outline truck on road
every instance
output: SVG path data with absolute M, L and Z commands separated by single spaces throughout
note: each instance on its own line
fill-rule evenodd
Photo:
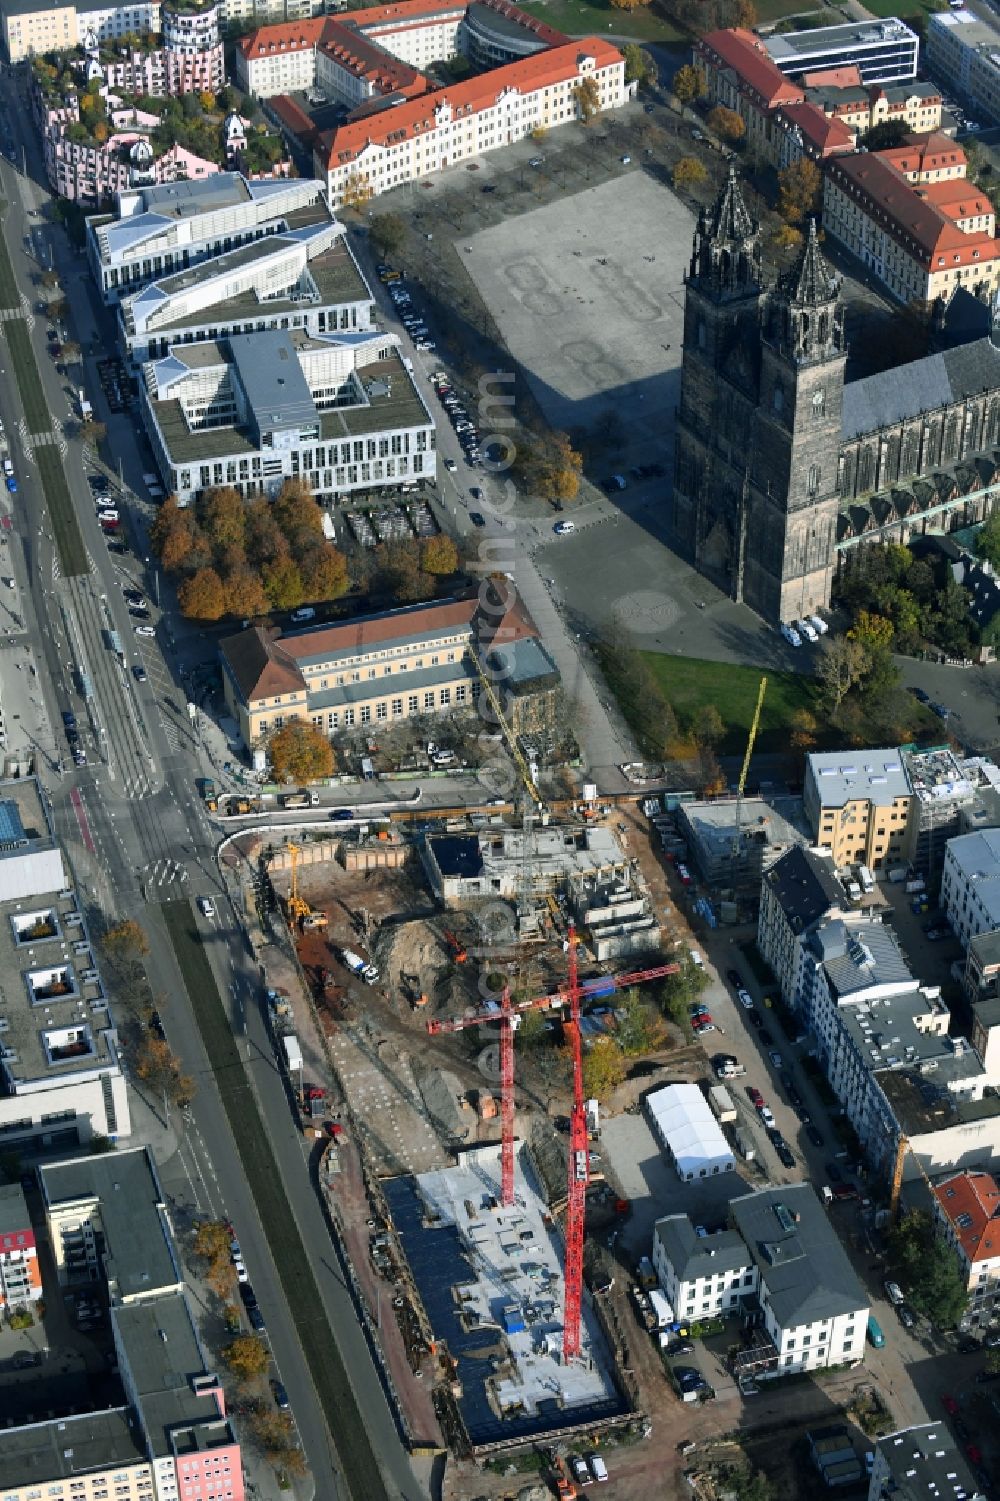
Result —
M 298 791 L 279 795 L 278 800 L 279 806 L 284 809 L 294 809 L 319 805 L 319 794 L 315 791 L 302 789 Z

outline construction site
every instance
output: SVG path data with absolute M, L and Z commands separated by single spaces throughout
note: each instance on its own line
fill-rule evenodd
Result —
M 619 1022 L 616 996 L 677 969 L 663 954 L 663 902 L 653 903 L 638 862 L 623 849 L 615 810 L 588 806 L 558 825 L 542 814 L 514 821 L 486 813 L 404 830 L 375 823 L 269 844 L 247 833 L 238 852 L 257 873 L 244 892 L 265 983 L 272 1036 L 304 1132 L 317 1138 L 321 1190 L 390 1367 L 394 1343 L 401 1354 L 390 1373 L 412 1443 L 447 1444 L 457 1455 L 478 1456 L 641 1421 L 634 1379 L 620 1368 L 622 1346 L 584 1276 L 584 1230 L 609 1230 L 628 1209 L 597 1165 L 598 1108 L 583 1098 L 583 1058 L 595 1039 L 614 1036 Z M 489 873 L 481 890 L 446 889 L 454 861 Z M 531 1012 L 538 1016 L 523 1047 L 517 1039 Z

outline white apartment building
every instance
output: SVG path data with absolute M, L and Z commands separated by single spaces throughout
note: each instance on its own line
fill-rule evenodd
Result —
M 742 1237 L 735 1230 L 724 1230 L 705 1236 L 698 1236 L 689 1218 L 681 1213 L 658 1219 L 654 1228 L 652 1261 L 664 1293 L 670 1303 L 677 1321 L 684 1322 L 735 1315 L 741 1311 L 743 1298 L 752 1296 L 757 1290 L 758 1276 Z
M 116 40 L 131 32 L 141 35 L 160 31 L 161 11 L 160 0 L 127 0 L 121 5 L 108 4 L 108 0 L 98 0 L 93 4 L 68 2 L 45 5 L 44 0 L 5 0 L 0 12 L 2 21 L 4 46 L 12 63 L 53 50 L 68 50 L 80 44 L 88 33 L 93 33 L 99 42 Z
M 175 182 L 137 188 L 117 195 L 116 213 L 96 215 L 87 220 L 87 257 L 104 302 L 111 304 L 145 284 L 272 234 L 329 218 L 322 205 L 322 184 L 307 179 L 252 181 L 235 172 L 223 172 L 203 180 Z
M 957 936 L 965 948 L 973 936 L 1000 929 L 1000 829 L 992 828 L 962 835 L 948 840 L 943 866 L 940 897 L 940 904 Z
M 166 489 L 186 505 L 206 488 L 231 484 L 245 496 L 276 494 L 287 478 L 302 478 L 316 496 L 338 496 L 377 484 L 433 479 L 436 469 L 434 422 L 398 352 L 396 336 L 384 333 L 313 338 L 304 333 L 270 330 L 173 348 L 165 358 L 143 366 L 142 413 Z
M 652 1261 L 678 1321 L 736 1315 L 757 1321 L 761 1337 L 749 1352 L 745 1367 L 767 1377 L 860 1363 L 864 1355 L 869 1302 L 811 1185 L 797 1183 L 748 1194 L 729 1201 L 731 1229 L 699 1238 L 686 1216 L 675 1215 L 656 1221 Z
M 764 874 L 761 882 L 757 945 L 776 978 L 782 998 L 790 1008 L 807 1020 L 811 1011 L 812 977 L 818 959 L 807 940 L 821 923 L 831 917 L 846 919 L 849 915 L 846 893 L 836 875 L 833 859 L 828 850 L 797 848 L 790 850 Z
M 236 49 L 236 75 L 239 86 L 261 98 L 317 87 L 348 104 L 357 102 L 373 93 L 392 93 L 398 81 L 392 78 L 392 61 L 406 65 L 413 77 L 432 62 L 451 58 L 460 50 L 459 36 L 468 8 L 468 0 L 397 0 L 396 4 L 351 12 L 349 26 L 334 17 L 321 16 L 309 21 L 265 26 L 241 40 Z M 350 68 L 357 89 L 352 98 L 345 97 L 345 83 L 337 59 L 355 53 L 358 63 Z M 364 90 L 367 74 L 377 74 L 380 65 L 388 71 L 388 82 L 380 88 L 373 76 Z M 419 79 L 419 93 L 427 90 L 427 80 Z
M 97 963 L 96 951 L 50 830 L 47 813 L 36 781 L 28 778 L 0 785 L 0 965 L 5 978 L 0 1005 L 0 1138 L 5 1148 L 25 1155 L 75 1147 L 99 1134 L 117 1140 L 131 1134 L 129 1107 L 117 1033 Z
M 136 365 L 163 357 L 173 346 L 274 329 L 300 330 L 314 337 L 332 333 L 369 334 L 375 329 L 375 304 L 339 223 L 331 222 L 266 237 L 154 282 L 120 300 L 118 312 L 120 341 Z
M 240 40 L 235 51 L 236 79 L 240 88 L 260 99 L 312 89 L 316 83 L 317 48 L 326 24 L 326 18 L 322 17 L 287 25 L 269 25 Z

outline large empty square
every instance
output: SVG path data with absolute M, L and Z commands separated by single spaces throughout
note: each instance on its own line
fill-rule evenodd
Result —
M 671 192 L 641 171 L 624 169 L 620 178 L 515 218 L 472 237 L 465 253 L 466 264 L 512 355 L 522 365 L 548 421 L 560 431 L 587 426 L 613 406 L 632 437 L 664 438 L 678 397 L 683 318 L 683 277 L 690 256 L 694 223 L 690 213 Z

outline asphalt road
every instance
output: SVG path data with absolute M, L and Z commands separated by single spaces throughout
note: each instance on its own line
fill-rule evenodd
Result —
M 222 890 L 213 859 L 215 836 L 194 790 L 201 767 L 183 708 L 186 693 L 179 674 L 201 649 L 195 637 L 153 612 L 156 639 L 137 638 L 121 592 L 124 582 L 155 597 L 155 582 L 138 558 L 121 559 L 108 553 L 85 476 L 85 454 L 76 439 L 65 440 L 64 468 L 93 567 L 84 577 L 63 579 L 53 541 L 41 521 L 47 517 L 38 471 L 26 452 L 16 385 L 0 380 L 0 411 L 10 436 L 20 490 L 13 500 L 12 566 L 21 587 L 26 632 L 35 644 L 44 703 L 59 734 L 61 710 L 73 709 L 83 734 L 89 765 L 76 770 L 65 754 L 61 765 L 41 767 L 57 831 L 71 851 L 84 894 L 109 920 L 133 912 L 148 930 L 151 947 L 150 971 L 171 1045 L 200 1086 L 180 1151 L 192 1210 L 228 1214 L 237 1226 L 316 1485 L 323 1500 L 345 1494 L 336 1456 L 268 1248 L 200 1037 L 193 1010 L 161 923 L 159 901 L 190 892 Z M 307 1177 L 300 1139 L 272 1066 L 242 934 L 230 907 L 208 950 L 224 996 L 238 1002 L 249 1027 L 250 1074 L 304 1234 L 304 1243 L 392 1495 L 419 1495 L 350 1302 L 339 1283 L 329 1236 Z M 69 334 L 85 347 L 98 340 L 111 351 L 114 320 L 96 301 L 83 258 L 70 250 L 61 231 L 33 212 L 47 201 L 41 160 L 24 105 L 12 109 L 10 87 L 0 111 L 0 139 L 14 141 L 17 164 L 25 151 L 29 179 L 0 158 L 0 192 L 9 204 L 3 226 L 17 281 L 30 308 L 38 297 L 30 277 L 52 265 L 71 307 Z M 56 434 L 71 415 L 64 384 L 46 350 L 46 321 L 36 317 L 30 334 Z M 121 457 L 125 482 L 138 486 L 143 464 L 131 418 L 111 418 L 108 438 Z M 122 663 L 108 647 L 107 630 L 117 630 L 124 649 Z M 134 510 L 132 532 L 142 538 L 150 516 Z M 82 667 L 93 685 L 92 699 L 80 696 Z M 148 682 L 137 684 L 131 669 L 142 660 Z M 100 419 L 105 417 L 93 388 L 87 388 Z

